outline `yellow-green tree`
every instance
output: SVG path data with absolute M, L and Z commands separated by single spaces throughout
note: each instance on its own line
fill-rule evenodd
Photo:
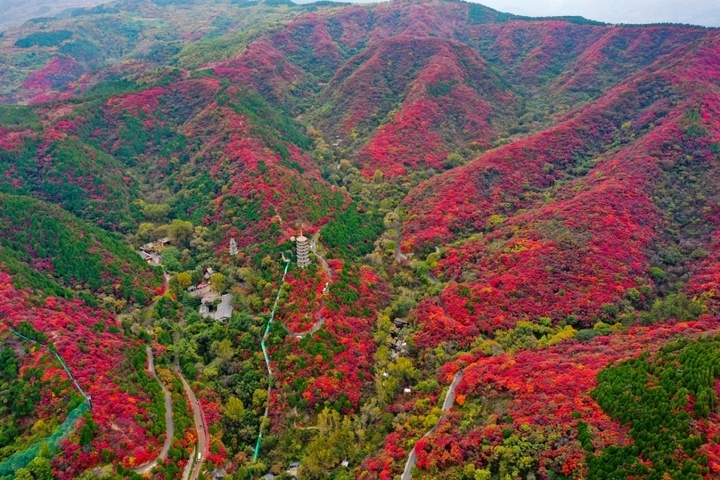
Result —
M 176 277 L 176 279 L 179 285 L 182 289 L 187 289 L 191 284 L 192 286 L 192 278 L 189 272 L 180 272 Z
M 222 412 L 232 421 L 238 422 L 242 421 L 245 413 L 245 408 L 241 400 L 231 395 Z
M 142 210 L 143 216 L 147 219 L 154 222 L 159 222 L 165 219 L 168 215 L 170 211 L 170 206 L 166 204 L 145 204 Z
M 328 478 L 329 472 L 335 468 L 343 459 L 352 458 L 356 451 L 357 438 L 352 426 L 350 418 L 342 415 L 337 411 L 326 408 L 318 416 L 318 435 L 307 447 L 306 455 L 301 464 L 298 474 L 300 480 L 311 480 Z
M 212 347 L 213 352 L 215 356 L 221 364 L 226 362 L 230 360 L 233 356 L 235 352 L 232 346 L 232 342 L 228 339 L 224 339 L 214 343 Z
M 212 288 L 215 292 L 220 293 L 225 290 L 226 284 L 226 278 L 223 274 L 219 273 L 213 273 L 210 277 L 210 283 Z

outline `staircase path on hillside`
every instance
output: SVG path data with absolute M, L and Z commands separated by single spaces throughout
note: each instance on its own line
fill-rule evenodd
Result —
M 290 260 L 285 260 L 286 265 L 281 280 L 276 298 L 263 336 L 261 342 L 261 347 L 266 363 L 268 374 L 268 380 L 267 401 L 263 417 L 263 420 L 267 418 L 269 414 L 269 404 L 271 396 L 271 391 L 272 371 L 269 357 L 267 351 L 266 344 L 266 340 L 269 334 L 270 329 L 273 322 L 275 313 L 279 300 L 288 270 L 290 265 Z M 261 420 L 259 432 L 253 457 L 253 461 L 257 459 L 258 456 L 262 438 L 262 425 L 263 421 Z

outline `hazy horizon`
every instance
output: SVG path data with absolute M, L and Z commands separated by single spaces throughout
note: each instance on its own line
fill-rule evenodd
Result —
M 685 0 L 683 5 L 674 0 L 606 0 L 599 2 L 592 0 L 487 0 L 480 1 L 468 0 L 500 11 L 519 15 L 536 17 L 559 16 L 580 16 L 593 20 L 609 23 L 642 24 L 663 23 L 693 24 L 709 27 L 720 27 L 720 6 L 716 0 Z M 356 0 L 348 3 L 375 3 L 382 0 Z M 300 4 L 311 3 L 318 0 L 292 0 Z
M 521 15 L 540 16 L 579 15 L 589 19 L 611 23 L 630 23 L 635 24 L 658 23 L 683 23 L 715 27 L 720 27 L 720 4 L 715 0 L 687 0 L 680 2 L 673 0 L 605 0 L 601 2 L 589 0 L 486 0 L 477 2 L 500 11 Z
M 537 17 L 552 16 L 580 16 L 590 19 L 610 23 L 642 24 L 657 23 L 675 23 L 700 25 L 710 27 L 720 27 L 720 4 L 715 0 L 686 0 L 681 3 L 674 0 L 606 0 L 599 2 L 592 0 L 485 0 L 476 2 L 500 11 L 520 15 Z M 0 13 L 5 18 L 0 18 L 0 31 L 14 25 L 18 25 L 34 17 L 54 15 L 67 8 L 95 5 L 108 2 L 112 0 L 0 0 Z M 357 0 L 349 3 L 373 3 L 379 0 Z M 316 0 L 293 0 L 300 4 L 311 3 Z

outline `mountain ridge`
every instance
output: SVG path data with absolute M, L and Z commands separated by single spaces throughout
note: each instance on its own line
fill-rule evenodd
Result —
M 0 223 L 2 283 L 23 305 L 11 314 L 70 347 L 84 337 L 107 335 L 114 345 L 152 345 L 160 380 L 173 392 L 183 392 L 175 365 L 191 383 L 209 425 L 209 446 L 195 471 L 223 469 L 235 480 L 282 474 L 297 460 L 299 479 L 387 479 L 401 474 L 409 456 L 417 457 L 412 476 L 419 479 L 600 478 L 616 464 L 640 476 L 703 479 L 719 474 L 716 402 L 720 365 L 700 337 L 718 335 L 720 128 L 720 32 L 693 26 L 618 26 L 576 18 L 528 19 L 461 1 L 396 1 L 370 5 L 221 2 L 120 2 L 61 19 L 32 21 L 0 39 L 0 127 L 0 203 L 23 205 Z M 650 464 L 642 434 L 655 435 L 660 405 L 638 381 L 647 350 L 658 373 L 673 348 L 697 353 L 702 385 L 681 375 L 656 381 L 684 385 L 688 398 L 673 397 L 672 425 L 685 433 L 680 447 L 660 435 Z M 138 461 L 103 443 L 119 434 L 112 424 L 95 420 L 97 431 L 76 435 L 52 462 L 59 478 L 84 478 L 100 467 L 112 478 L 125 478 Z M 127 359 L 135 371 L 127 381 L 113 383 L 153 411 L 123 422 L 135 431 L 127 447 L 147 461 L 163 441 L 157 393 L 140 373 L 144 358 L 139 348 Z M 78 285 L 76 276 L 53 272 L 47 263 L 67 258 L 20 246 L 42 215 L 59 219 L 62 239 L 86 257 L 104 251 L 91 279 Z M 150 476 L 179 479 L 189 463 L 199 428 L 183 416 L 168 456 Z M 634 384 L 645 423 L 631 426 L 601 393 L 611 377 Z M 230 297 L 234 312 L 221 323 L 200 314 Z M 309 241 L 310 267 L 295 266 L 297 241 Z M 157 254 L 161 268 L 140 265 L 139 249 Z M 63 311 L 50 325 L 42 323 L 38 309 Z M 175 394 L 173 412 L 187 412 L 187 399 Z M 106 364 L 98 374 L 116 376 Z

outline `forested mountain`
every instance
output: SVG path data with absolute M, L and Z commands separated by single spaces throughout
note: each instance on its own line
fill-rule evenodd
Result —
M 576 17 L 530 18 L 507 14 L 473 3 L 445 0 L 405 0 L 357 5 L 323 1 L 303 6 L 280 0 L 123 0 L 8 29 L 0 40 L 0 356 L 6 366 L 2 384 L 45 406 L 37 413 L 7 404 L 0 411 L 0 477 L 32 442 L 46 453 L 19 473 L 35 478 L 50 465 L 56 478 L 179 478 L 188 477 L 337 479 L 714 478 L 720 475 L 718 352 L 720 257 L 720 32 L 714 29 L 680 25 L 616 26 Z M 80 388 L 98 396 L 56 449 L 38 446 L 79 400 L 46 351 L 66 361 Z M 203 314 L 230 302 L 233 314 Z M 32 337 L 23 354 L 19 329 Z M 296 262 L 309 250 L 310 265 L 303 269 Z
M 19 25 L 33 18 L 51 17 L 57 15 L 62 15 L 70 13 L 74 9 L 86 7 L 91 7 L 103 3 L 103 0 L 0 0 L 0 13 L 2 16 L 0 19 L 0 30 L 4 30 L 10 27 Z

